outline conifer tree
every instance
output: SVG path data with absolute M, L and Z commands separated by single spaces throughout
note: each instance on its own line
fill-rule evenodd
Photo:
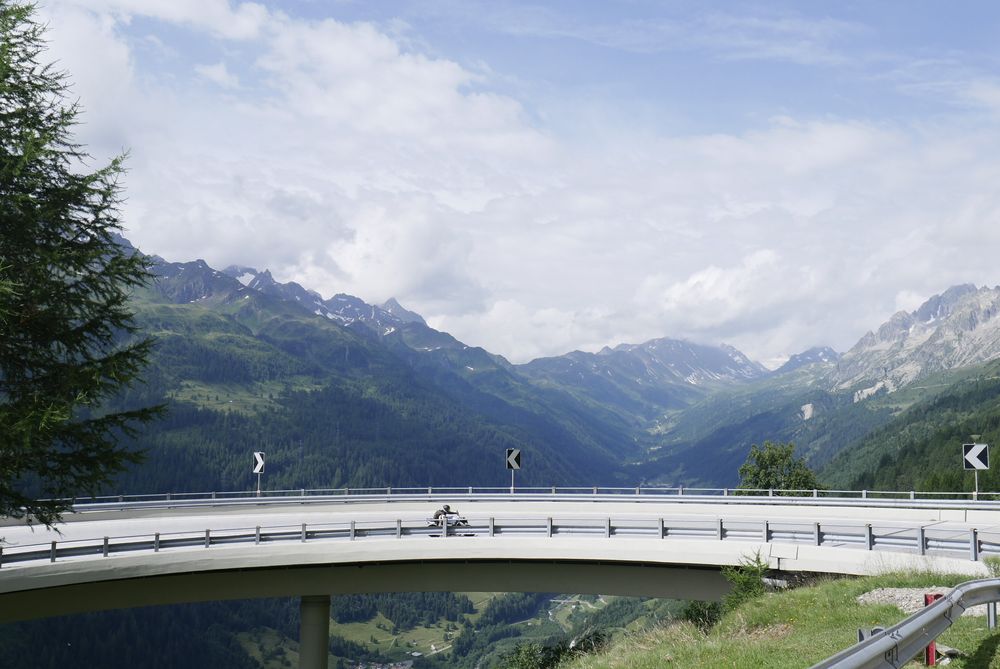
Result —
M 148 359 L 151 341 L 137 336 L 128 301 L 131 291 L 151 278 L 146 258 L 120 242 L 120 206 L 123 155 L 96 171 L 88 171 L 89 157 L 71 136 L 80 112 L 78 103 L 68 102 L 68 76 L 44 61 L 44 28 L 34 19 L 34 6 L 0 0 L 0 515 L 32 518 L 47 524 L 57 521 L 69 504 L 58 499 L 91 493 L 139 456 L 120 442 L 159 411 L 159 406 L 110 411 L 107 402 L 135 380 Z

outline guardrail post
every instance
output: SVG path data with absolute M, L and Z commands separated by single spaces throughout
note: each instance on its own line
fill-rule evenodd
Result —
M 660 517 L 659 520 L 659 535 L 660 539 L 664 539 L 667 535 L 665 522 L 664 518 Z
M 160 532 L 159 534 L 158 532 L 154 534 L 154 540 L 153 544 L 154 552 L 158 552 L 160 547 Z
M 724 530 L 723 525 L 723 521 L 720 517 L 718 520 L 717 518 L 716 534 L 719 541 L 723 540 Z
M 215 491 L 214 490 L 211 494 L 211 499 L 217 499 L 217 495 Z
M 874 547 L 874 537 L 872 528 L 872 524 L 865 524 L 865 540 L 866 550 L 871 551 Z
M 819 547 L 822 543 L 822 537 L 820 523 L 815 521 L 814 526 L 814 545 Z
M 593 487 L 593 492 L 592 494 L 596 496 L 598 494 L 598 490 L 596 486 Z
M 3 547 L 4 546 L 0 545 L 0 568 L 2 568 L 3 560 Z
M 684 492 L 684 488 L 683 486 L 679 486 L 678 489 L 678 494 L 679 496 L 683 496 Z
M 259 545 L 261 540 L 261 528 L 260 526 L 256 526 L 255 533 L 255 545 Z
M 547 536 L 551 538 L 553 534 L 553 525 L 552 518 L 548 516 L 547 521 Z
M 812 497 L 814 498 L 818 498 L 818 489 L 813 489 L 812 493 Z
M 611 536 L 611 520 L 609 516 L 607 519 L 606 517 L 605 534 L 606 538 L 610 538 Z
M 728 488 L 724 488 L 723 491 L 723 496 L 729 496 L 729 490 Z
M 306 491 L 303 487 L 301 490 L 300 488 L 300 495 L 301 497 L 305 497 L 306 495 Z M 268 491 L 265 491 L 265 495 L 267 492 Z
M 119 503 L 123 503 L 124 501 L 124 495 L 120 494 L 118 497 L 118 501 Z
M 171 499 L 171 493 L 167 492 L 165 497 L 167 501 L 170 501 Z
M 866 490 L 862 490 L 861 493 L 861 498 L 863 499 L 867 499 L 868 495 L 868 491 Z
M 209 548 L 210 546 L 211 541 L 210 536 L 210 529 L 206 529 L 205 532 L 205 548 Z
M 554 495 L 556 494 L 556 488 L 555 486 L 551 486 L 551 494 Z
M 915 492 L 911 490 L 910 492 L 909 490 L 909 498 L 910 500 L 914 500 L 915 498 Z
M 352 520 L 350 523 L 350 540 L 354 540 L 356 537 L 356 521 Z
M 926 555 L 926 543 L 925 528 L 921 525 L 917 530 L 917 547 L 919 555 Z
M 427 489 L 427 493 L 428 495 L 432 495 L 432 487 L 428 487 Z
M 997 603 L 995 601 L 987 603 L 987 609 L 988 629 L 993 630 L 997 628 Z
M 495 527 L 494 518 L 490 516 L 489 521 L 489 536 L 494 538 L 495 534 Z
M 389 496 L 392 494 L 392 490 L 391 486 L 387 486 L 386 491 L 386 495 Z
M 109 557 L 109 537 L 105 536 L 103 539 L 103 549 L 102 553 L 103 557 Z M 2 547 L 0 547 L 0 551 L 2 551 Z
M 768 491 L 768 497 L 773 497 L 774 495 L 774 490 L 773 488 L 769 488 Z
M 307 536 L 307 524 L 303 523 L 301 527 L 301 542 L 306 542 Z
M 402 523 L 401 519 L 397 519 L 396 524 L 396 537 L 397 539 L 402 537 Z
M 974 561 L 978 561 L 980 556 L 980 549 L 978 536 L 978 532 L 976 528 L 972 528 L 969 532 L 970 552 L 970 560 Z
M 640 495 L 640 488 L 638 485 L 635 489 L 635 493 L 636 495 Z
M 57 546 L 57 541 L 52 541 L 50 551 L 50 562 L 56 562 Z
M 763 530 L 762 536 L 764 544 L 770 542 L 770 534 L 769 521 L 765 520 L 763 522 L 763 526 L 762 530 Z

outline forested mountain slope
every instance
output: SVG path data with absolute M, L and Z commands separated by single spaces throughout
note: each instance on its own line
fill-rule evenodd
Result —
M 146 384 L 134 391 L 152 399 L 165 398 L 169 407 L 165 419 L 147 429 L 134 445 L 147 451 L 147 462 L 121 476 L 115 488 L 132 492 L 203 489 L 243 489 L 251 486 L 250 451 L 268 452 L 267 486 L 280 488 L 402 485 L 501 484 L 507 479 L 502 457 L 507 447 L 526 451 L 525 482 L 611 483 L 618 463 L 634 449 L 632 436 L 597 422 L 566 399 L 527 384 L 479 349 L 468 354 L 493 363 L 489 381 L 456 373 L 457 362 L 415 356 L 412 348 L 394 350 L 369 331 L 309 311 L 293 299 L 253 289 L 199 261 L 185 264 L 158 263 L 159 281 L 135 297 L 138 325 L 158 339 Z M 482 392 L 476 384 L 488 385 L 494 392 Z M 407 326 L 428 329 L 417 321 Z
M 978 440 L 996 446 L 1000 437 L 1000 363 L 994 362 L 968 370 L 969 376 L 955 382 L 930 399 L 919 402 L 903 412 L 887 424 L 841 452 L 822 471 L 822 478 L 833 486 L 856 489 L 950 491 L 973 490 L 974 475 L 963 468 L 961 444 L 970 442 L 972 435 L 980 435 Z M 979 473 L 980 490 L 1000 490 L 1000 475 L 995 467 Z

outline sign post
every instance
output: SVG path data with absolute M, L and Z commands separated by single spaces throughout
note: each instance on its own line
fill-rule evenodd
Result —
M 253 473 L 257 475 L 257 497 L 261 496 L 261 476 L 264 470 L 265 460 L 264 458 L 265 454 L 264 452 L 254 452 L 253 455 L 254 456 Z
M 979 439 L 980 435 L 972 435 L 974 443 L 967 443 L 962 445 L 963 453 L 963 465 L 966 470 L 972 469 L 975 473 L 975 486 L 974 499 L 977 499 L 979 490 L 978 481 L 978 470 L 989 470 L 989 448 L 988 444 L 982 443 L 975 443 L 975 439 Z
M 510 491 L 512 495 L 515 489 L 514 480 L 514 471 L 521 469 L 521 453 L 520 449 L 507 448 L 506 451 L 506 467 L 511 473 L 511 486 Z

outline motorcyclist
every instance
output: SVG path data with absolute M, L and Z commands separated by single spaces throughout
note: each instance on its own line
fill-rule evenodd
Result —
M 433 515 L 433 519 L 441 526 L 444 527 L 447 522 L 448 516 L 453 515 L 457 515 L 457 511 L 453 511 L 447 503 L 442 508 L 437 510 Z

